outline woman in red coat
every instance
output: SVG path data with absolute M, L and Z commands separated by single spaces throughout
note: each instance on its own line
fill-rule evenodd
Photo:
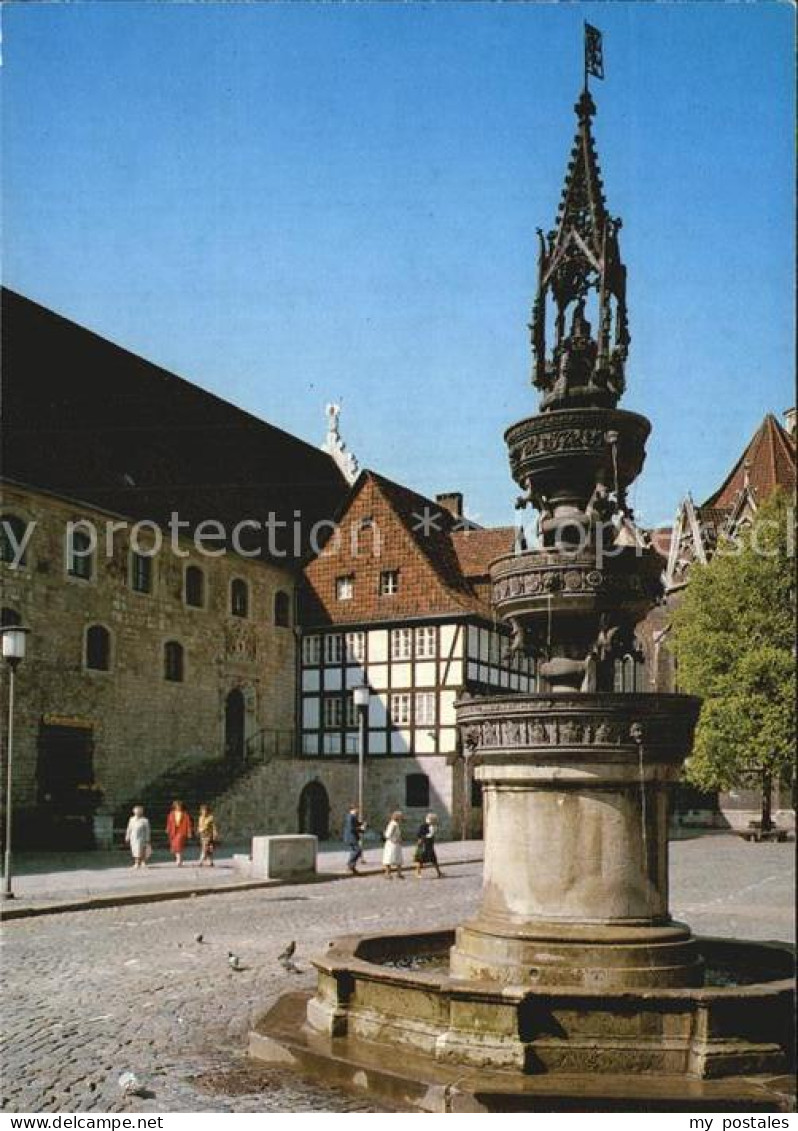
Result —
M 174 853 L 177 865 L 182 866 L 182 856 L 187 842 L 193 835 L 192 819 L 181 801 L 175 800 L 166 822 L 166 831 L 168 836 L 170 851 Z

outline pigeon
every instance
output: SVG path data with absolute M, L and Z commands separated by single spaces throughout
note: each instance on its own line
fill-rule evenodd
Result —
M 118 1080 L 119 1086 L 125 1096 L 144 1096 L 148 1094 L 147 1090 L 137 1076 L 133 1072 L 128 1070 L 122 1073 Z
M 205 941 L 204 940 L 203 934 L 200 933 L 195 936 L 195 941 L 197 944 L 201 944 Z
M 278 957 L 278 961 L 283 964 L 289 962 L 294 956 L 296 949 L 296 942 L 292 940 Z
M 240 971 L 244 969 L 238 956 L 232 952 L 228 952 L 228 963 L 231 969 L 235 971 Z

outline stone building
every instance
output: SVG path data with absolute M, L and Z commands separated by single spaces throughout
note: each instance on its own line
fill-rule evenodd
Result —
M 3 292 L 3 404 L 2 593 L 3 623 L 22 622 L 30 628 L 29 657 L 18 670 L 14 794 L 19 836 L 35 842 L 85 842 L 98 805 L 121 821 L 132 801 L 144 800 L 160 828 L 161 809 L 181 794 L 190 805 L 222 795 L 266 761 L 290 759 L 295 746 L 296 580 L 317 523 L 335 513 L 348 485 L 330 456 L 19 296 Z

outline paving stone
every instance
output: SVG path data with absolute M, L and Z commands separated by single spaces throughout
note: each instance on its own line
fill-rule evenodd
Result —
M 481 871 L 478 863 L 447 868 L 444 880 L 409 878 L 403 885 L 374 876 L 311 886 L 296 885 L 196 900 L 113 908 L 8 922 L 3 929 L 2 961 L 5 985 L 0 1020 L 5 1042 L 2 1107 L 7 1112 L 36 1111 L 217 1111 L 221 1112 L 378 1111 L 377 1105 L 305 1082 L 288 1072 L 255 1067 L 245 1059 L 246 1036 L 254 1016 L 268 1009 L 283 991 L 313 987 L 315 978 L 309 959 L 337 935 L 370 930 L 417 930 L 452 924 L 465 918 L 478 905 Z M 700 933 L 786 939 L 792 938 L 793 845 L 749 845 L 732 836 L 707 836 L 672 844 L 672 910 Z M 153 1099 L 123 1098 L 116 1082 L 126 1068 L 135 1071 L 155 1093 Z M 276 957 L 290 940 L 296 939 L 300 976 L 284 972 Z M 239 955 L 245 969 L 235 974 L 226 963 L 229 949 Z M 193 940 L 200 931 L 207 941 L 200 946 Z

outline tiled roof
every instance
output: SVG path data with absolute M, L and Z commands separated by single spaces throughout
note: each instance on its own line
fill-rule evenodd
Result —
M 513 549 L 513 528 L 462 530 L 468 520 L 458 519 L 442 505 L 371 470 L 363 470 L 337 517 L 340 536 L 305 565 L 305 583 L 300 601 L 300 620 L 306 625 L 332 624 L 341 625 L 468 614 L 492 619 L 489 588 L 485 576 L 490 560 Z M 351 530 L 362 530 L 366 517 L 380 533 L 378 557 L 369 552 L 371 544 L 365 534 L 361 536 L 364 549 L 351 552 Z M 398 569 L 402 573 L 398 592 L 387 598 L 379 594 L 378 581 L 381 570 Z M 348 575 L 354 579 L 351 599 L 337 599 L 337 580 Z
M 456 592 L 471 597 L 472 591 L 463 574 L 453 543 L 453 536 L 458 520 L 444 507 L 432 500 L 421 495 L 374 472 L 367 472 L 386 496 L 419 550 L 427 559 L 445 585 Z
M 287 527 L 275 527 L 277 555 L 283 564 L 293 564 L 293 537 L 287 533 L 281 543 L 278 530 L 291 531 L 297 509 L 305 536 L 314 522 L 332 516 L 349 488 L 329 455 L 19 295 L 4 289 L 2 299 L 3 375 L 3 476 L 135 520 L 150 519 L 163 525 L 174 510 L 193 526 L 206 519 L 220 521 L 227 531 L 246 518 L 262 523 L 272 514 Z M 258 533 L 250 527 L 241 538 L 249 550 Z M 264 557 L 269 552 L 265 532 L 260 540 Z M 286 389 L 274 388 L 275 395 L 285 395 Z
M 467 578 L 471 579 L 488 577 L 490 564 L 499 557 L 512 553 L 516 540 L 516 529 L 512 527 L 499 527 L 495 528 L 456 531 L 452 536 L 452 541 L 462 574 Z
M 734 505 L 747 480 L 756 501 L 764 501 L 778 486 L 789 492 L 794 492 L 796 484 L 796 450 L 795 441 L 778 422 L 772 414 L 768 414 L 764 419 L 741 456 L 718 490 L 699 508 L 704 521 L 720 522 L 722 517 L 711 512 L 728 512 Z

